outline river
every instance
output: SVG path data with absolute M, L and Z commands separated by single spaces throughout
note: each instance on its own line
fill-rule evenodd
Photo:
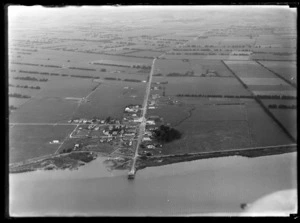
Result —
M 292 153 L 254 158 L 236 157 L 215 158 L 179 163 L 157 167 L 151 167 L 138 171 L 134 181 L 127 180 L 127 171 L 107 171 L 103 163 L 105 159 L 101 157 L 75 171 L 64 170 L 50 171 L 42 171 L 14 174 L 9 174 L 9 182 L 10 214 L 14 216 L 105 216 L 115 215 L 130 216 L 136 215 L 141 216 L 206 215 L 225 213 L 233 215 L 242 211 L 239 204 L 253 202 L 263 196 L 279 190 L 295 189 L 297 185 L 296 163 L 297 153 Z

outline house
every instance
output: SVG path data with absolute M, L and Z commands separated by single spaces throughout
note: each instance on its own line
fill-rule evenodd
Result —
M 152 132 L 148 131 L 147 132 L 146 130 L 145 135 L 150 136 L 152 136 Z
M 151 105 L 149 106 L 155 105 L 155 101 L 150 101 L 149 105 Z
M 149 106 L 148 109 L 155 109 L 155 107 L 153 106 Z
M 146 124 L 152 125 L 155 125 L 155 122 L 152 120 L 148 120 L 147 119 Z
M 147 145 L 147 148 L 150 149 L 154 149 L 155 147 L 156 146 L 149 144 L 151 145 Z
M 117 131 L 113 131 L 112 134 L 114 136 L 115 136 L 119 133 Z
M 108 136 L 109 134 L 110 136 L 109 131 L 107 131 L 103 130 L 103 134 Z
M 59 140 L 53 140 L 52 143 L 59 143 Z
M 94 130 L 98 131 L 99 129 L 98 125 Z
M 93 126 L 92 124 L 88 126 L 89 131 L 90 130 L 94 128 L 94 124 Z
M 141 140 L 144 141 L 151 141 L 150 137 L 145 137 Z
M 142 122 L 142 118 L 134 118 L 133 121 L 136 122 Z
M 124 136 L 134 136 L 136 134 L 134 133 L 125 133 Z

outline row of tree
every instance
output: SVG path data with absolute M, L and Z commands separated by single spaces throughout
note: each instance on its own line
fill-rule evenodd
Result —
M 82 70 L 95 71 L 96 71 L 96 69 L 86 68 L 73 67 L 69 67 L 69 69 L 73 69 Z
M 194 71 L 186 71 L 188 72 L 181 74 L 183 73 L 177 73 L 175 72 L 169 73 L 165 76 L 177 77 L 178 76 L 194 76 Z
M 274 104 L 270 104 L 268 107 L 272 109 L 278 109 L 276 108 L 281 109 L 297 109 L 297 105 L 286 105 L 278 104 L 280 105 Z
M 34 77 L 31 77 L 28 76 L 24 77 L 14 77 L 14 79 L 19 80 L 23 80 L 34 81 L 45 82 L 49 80 L 45 78 L 39 79 L 38 79 Z
M 22 98 L 31 98 L 31 96 L 19 94 L 20 93 L 12 93 L 8 94 L 9 97 Z
M 10 105 L 9 108 L 9 110 L 16 110 L 18 108 L 12 105 Z
M 175 96 L 182 97 L 210 97 L 233 98 L 254 98 L 256 97 L 262 99 L 294 99 L 298 98 L 294 96 L 280 95 L 214 95 L 196 94 L 178 94 Z
M 40 89 L 40 86 L 35 86 L 21 85 L 15 85 L 9 84 L 10 87 L 23 88 L 36 89 Z
M 151 68 L 151 66 L 142 65 L 144 66 L 140 65 L 133 65 L 132 68 L 143 69 L 150 70 Z

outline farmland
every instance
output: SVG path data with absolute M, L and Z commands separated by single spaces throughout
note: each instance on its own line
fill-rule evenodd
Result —
M 54 140 L 59 140 L 61 143 L 64 139 L 74 128 L 73 126 L 14 126 L 10 128 L 9 140 L 10 148 L 10 158 L 9 162 L 19 162 L 28 159 L 45 155 L 53 154 L 58 148 L 61 144 L 49 144 Z
M 153 83 L 158 82 L 169 82 L 165 86 L 166 95 L 189 94 L 209 94 L 222 95 L 227 94 L 232 95 L 249 95 L 249 94 L 238 81 L 234 78 L 230 78 L 208 77 L 153 77 Z
M 127 13 L 124 20 L 103 12 L 106 19 L 94 21 L 100 14 L 91 11 L 82 19 L 74 14 L 74 23 L 70 23 L 67 18 L 49 20 L 44 15 L 36 23 L 36 18 L 26 15 L 14 18 L 10 24 L 9 57 L 8 65 L 9 117 L 10 124 L 23 122 L 24 126 L 14 126 L 10 128 L 10 162 L 16 162 L 43 155 L 71 150 L 78 144 L 82 146 L 78 152 L 91 151 L 118 157 L 126 156 L 126 160 L 133 155 L 138 135 L 136 128 L 139 123 L 146 90 L 150 85 L 150 94 L 147 106 L 146 118 L 157 116 L 156 123 L 145 126 L 156 128 L 163 124 L 175 128 L 182 134 L 181 138 L 157 147 L 151 144 L 152 155 L 161 155 L 209 152 L 250 147 L 289 144 L 294 142 L 282 129 L 283 125 L 291 135 L 296 136 L 296 109 L 269 109 L 269 105 L 279 102 L 284 105 L 296 99 L 296 27 L 292 16 L 288 14 L 283 19 L 289 22 L 279 21 L 278 16 L 270 14 L 267 19 L 260 13 L 252 19 L 242 13 L 224 12 L 229 17 L 225 25 L 218 22 L 218 15 L 209 18 L 197 12 L 188 15 L 192 18 L 186 19 L 175 16 L 171 19 L 159 14 L 142 14 L 140 20 Z M 255 95 L 279 97 L 289 95 L 295 98 L 262 99 L 262 105 Z M 107 130 L 108 126 L 125 124 L 129 126 L 119 131 Z M 130 113 L 123 110 L 128 106 L 138 105 L 139 112 Z M 58 144 L 48 144 L 53 139 L 64 141 L 60 148 Z M 268 112 L 269 110 L 282 125 L 278 125 Z M 152 83 L 149 82 L 152 67 L 153 71 Z M 101 122 L 100 126 L 92 126 L 97 121 Z M 78 127 L 72 138 L 69 134 Z

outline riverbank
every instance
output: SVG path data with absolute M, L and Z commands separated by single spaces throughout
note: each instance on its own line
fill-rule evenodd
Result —
M 260 148 L 252 149 L 254 148 L 237 150 L 227 151 L 221 151 L 202 153 L 186 154 L 182 154 L 166 156 L 144 157 L 140 157 L 137 163 L 137 170 L 143 169 L 147 167 L 154 166 L 159 166 L 182 162 L 190 161 L 195 160 L 215 158 L 222 157 L 235 156 L 239 156 L 251 158 L 265 156 L 275 155 L 287 153 L 296 152 L 297 150 L 297 145 L 289 145 L 291 146 L 272 147 Z
M 244 211 L 240 206 L 243 203 L 251 204 L 262 197 L 277 191 L 297 188 L 297 176 L 296 172 L 297 152 L 277 155 L 249 158 L 236 156 L 198 160 L 148 168 L 138 171 L 134 181 L 127 181 L 127 171 L 108 171 L 104 163 L 105 158 L 100 157 L 75 171 L 66 170 L 38 171 L 9 175 L 9 197 L 10 201 L 9 208 L 11 216 L 192 216 L 199 216 L 238 215 Z
M 10 173 L 19 173 L 40 170 L 56 170 L 63 169 L 76 170 L 99 157 L 106 157 L 105 165 L 111 170 L 129 170 L 131 166 L 130 158 L 126 156 L 122 157 L 122 156 L 109 157 L 109 154 L 98 153 L 94 152 L 73 152 L 65 154 L 61 154 L 54 156 L 23 164 L 15 165 L 10 165 L 9 170 Z M 185 154 L 158 156 L 138 156 L 136 164 L 136 170 L 140 170 L 147 167 L 160 166 L 176 163 L 205 159 L 222 157 L 239 156 L 252 158 L 255 157 L 265 156 L 288 153 L 295 152 L 297 151 L 297 144 L 293 145 L 289 145 L 269 147 L 253 148 L 236 150 L 208 152 Z

